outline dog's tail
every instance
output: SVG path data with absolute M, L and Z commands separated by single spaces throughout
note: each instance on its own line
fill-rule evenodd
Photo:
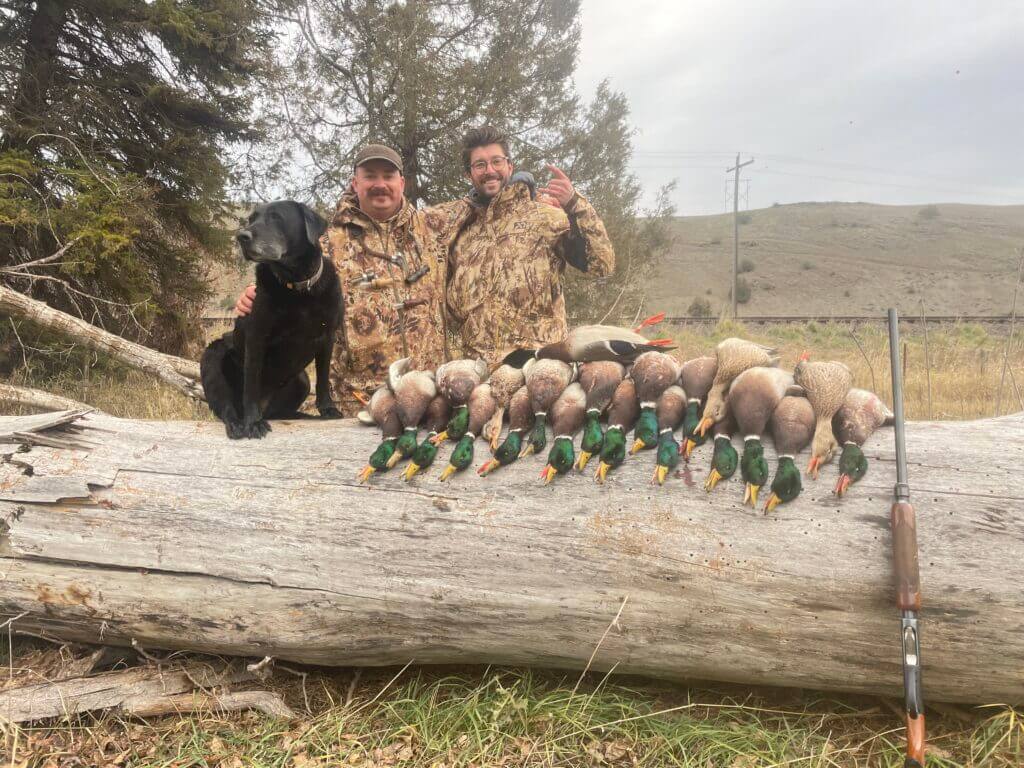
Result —
M 200 360 L 200 368 L 201 380 L 208 405 L 217 418 L 223 420 L 227 417 L 238 418 L 235 393 L 237 388 L 232 386 L 228 378 L 227 364 L 231 364 L 228 358 L 233 348 L 231 334 L 228 334 L 211 342 L 204 351 Z

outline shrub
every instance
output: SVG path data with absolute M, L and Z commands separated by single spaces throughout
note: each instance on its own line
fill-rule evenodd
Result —
M 743 259 L 739 264 L 739 274 L 753 272 L 755 268 L 754 262 L 750 259 Z
M 746 225 L 751 223 L 752 219 L 752 215 L 748 213 L 744 212 L 738 214 L 738 218 L 737 218 L 739 225 Z
M 813 262 L 804 260 L 801 264 L 801 269 L 806 271 L 807 270 L 811 270 L 815 268 Z
M 687 310 L 687 316 L 699 318 L 711 317 L 713 313 L 711 305 L 707 299 L 699 298 L 694 298 Z
M 919 218 L 927 220 L 932 220 L 937 218 L 941 215 L 937 205 L 931 204 L 920 209 L 917 214 Z
M 745 278 L 739 277 L 736 284 L 736 299 L 738 304 L 746 304 L 751 299 L 751 286 Z M 730 288 L 730 300 L 732 297 L 732 292 Z

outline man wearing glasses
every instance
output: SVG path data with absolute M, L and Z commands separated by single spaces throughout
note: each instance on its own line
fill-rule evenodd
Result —
M 533 348 L 565 338 L 568 331 L 561 276 L 569 265 L 592 277 L 605 277 L 614 270 L 614 251 L 603 224 L 591 204 L 576 191 L 568 177 L 557 167 L 548 165 L 553 177 L 539 193 L 547 202 L 532 199 L 531 184 L 509 183 L 520 180 L 521 173 L 514 178 L 507 137 L 491 126 L 469 130 L 462 143 L 462 162 L 473 189 L 467 199 L 428 210 L 428 218 L 448 216 L 447 226 L 435 223 L 430 229 L 446 232 L 449 275 L 445 301 L 456 332 L 460 333 L 465 357 L 482 357 L 493 366 L 512 348 Z

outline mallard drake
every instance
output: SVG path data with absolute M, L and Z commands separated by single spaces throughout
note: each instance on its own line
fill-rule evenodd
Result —
M 408 481 L 420 471 L 430 466 L 436 457 L 438 446 L 432 439 L 443 430 L 451 415 L 451 405 L 443 395 L 437 394 L 428 405 L 424 419 L 428 432 L 428 437 L 418 445 L 411 458 L 410 464 L 406 468 L 402 474 L 403 479 Z
M 728 399 L 723 404 L 724 416 L 711 428 L 714 440 L 711 464 L 711 469 L 705 482 L 705 490 L 710 493 L 720 481 L 729 479 L 734 473 L 738 465 L 739 457 L 731 441 L 732 435 L 735 431 L 736 425 L 729 406 Z
M 454 473 L 462 471 L 468 467 L 472 461 L 474 453 L 474 442 L 485 424 L 493 415 L 496 405 L 489 384 L 484 383 L 474 389 L 467 404 L 468 418 L 468 425 L 466 431 L 456 444 L 451 454 L 448 465 L 442 472 L 440 478 L 442 482 L 448 480 Z
M 850 486 L 866 474 L 868 463 L 861 448 L 866 440 L 880 427 L 893 424 L 894 414 L 877 395 L 867 390 L 851 388 L 847 394 L 843 404 L 833 417 L 832 422 L 834 434 L 843 447 L 839 460 L 840 475 L 835 488 L 836 495 L 842 496 Z
M 534 420 L 533 412 L 527 387 L 523 384 L 511 398 L 509 406 L 509 429 L 504 441 L 494 453 L 492 458 L 483 464 L 477 471 L 480 476 L 485 476 L 502 466 L 506 466 L 516 461 L 519 457 L 522 446 L 523 435 L 529 430 Z
M 469 424 L 468 402 L 473 390 L 482 384 L 488 375 L 488 368 L 485 361 L 478 359 L 459 359 L 441 365 L 436 371 L 435 378 L 438 391 L 447 398 L 453 409 L 447 428 L 432 439 L 438 444 L 449 438 L 456 442 L 465 434 Z
M 653 480 L 661 486 L 670 470 L 677 466 L 680 458 L 680 447 L 674 437 L 674 431 L 682 422 L 686 412 L 687 394 L 679 384 L 672 384 L 658 398 L 656 409 L 658 441 L 656 464 Z
M 482 436 L 489 442 L 492 452 L 498 448 L 501 429 L 505 411 L 509 404 L 511 399 L 520 387 L 524 385 L 525 377 L 522 369 L 508 365 L 499 365 L 491 374 L 487 381 L 491 387 L 491 391 L 496 403 L 495 413 L 484 427 Z
M 633 330 L 614 326 L 600 325 L 579 326 L 571 330 L 565 339 L 534 350 L 518 349 L 507 355 L 502 362 L 506 364 L 522 366 L 530 358 L 560 360 L 567 363 L 577 362 L 612 361 L 627 363 L 636 359 L 641 354 L 648 351 L 675 349 L 670 338 L 665 338 L 649 340 L 637 332 L 642 326 L 654 324 L 651 320 L 660 320 L 664 314 L 649 319 Z
M 688 460 L 696 447 L 704 444 L 708 438 L 707 434 L 701 435 L 697 433 L 701 420 L 701 412 L 703 404 L 712 385 L 717 367 L 717 358 L 713 356 L 703 356 L 686 361 L 682 364 L 680 372 L 680 384 L 687 395 L 687 407 L 683 422 L 683 432 L 682 436 L 685 441 L 683 452 L 684 459 Z
M 672 356 L 662 352 L 645 352 L 637 358 L 630 371 L 630 376 L 635 381 L 637 397 L 640 403 L 641 410 L 634 432 L 634 442 L 630 452 L 634 454 L 643 449 L 654 447 L 658 440 L 658 421 L 655 411 L 658 399 L 664 391 L 678 380 L 681 366 Z
M 371 397 L 367 407 L 367 413 L 382 430 L 382 440 L 371 454 L 367 464 L 358 475 L 359 482 L 366 482 L 375 472 L 384 471 L 390 467 L 388 461 L 395 451 L 398 438 L 402 432 L 402 426 L 398 413 L 397 399 L 387 385 L 378 388 Z
M 817 479 L 820 467 L 831 460 L 838 445 L 832 427 L 832 418 L 842 405 L 852 385 L 852 374 L 846 365 L 838 361 L 824 362 L 810 362 L 808 353 L 804 353 L 794 370 L 794 379 L 797 385 L 802 387 L 815 412 L 817 421 L 812 444 L 812 455 L 807 471 L 810 476 Z
M 613 361 L 596 361 L 583 364 L 580 368 L 579 381 L 586 394 L 586 412 L 579 457 L 577 461 L 577 468 L 581 471 L 585 468 L 591 456 L 601 450 L 604 435 L 600 421 L 601 414 L 606 410 L 616 389 L 625 376 L 625 367 L 620 363 Z
M 395 451 L 388 460 L 387 466 L 391 468 L 402 459 L 410 456 L 416 451 L 418 427 L 427 409 L 437 392 L 433 371 L 409 370 L 411 359 L 407 357 L 394 362 L 389 368 L 388 383 L 396 399 L 398 415 L 403 427 L 403 432 L 396 444 Z
M 734 379 L 728 393 L 729 407 L 744 442 L 740 465 L 742 476 L 745 482 L 744 503 L 750 502 L 752 506 L 756 507 L 759 490 L 768 481 L 769 470 L 761 438 L 774 411 L 782 399 L 794 385 L 792 373 L 778 368 L 764 367 L 755 367 L 746 370 Z
M 703 435 L 715 423 L 723 418 L 725 395 L 730 385 L 739 374 L 752 367 L 773 367 L 779 363 L 774 349 L 752 342 L 737 338 L 728 338 L 719 343 L 716 348 L 716 369 L 711 388 L 709 390 L 702 419 L 698 429 L 698 434 Z
M 795 464 L 795 456 L 810 444 L 814 433 L 816 422 L 814 410 L 804 395 L 787 395 L 781 399 L 772 414 L 769 426 L 778 456 L 777 469 L 771 485 L 771 495 L 766 502 L 764 509 L 765 514 L 770 513 L 779 504 L 791 501 L 797 497 L 803 488 L 799 470 Z
M 594 478 L 600 483 L 604 482 L 610 469 L 617 467 L 623 462 L 626 452 L 625 433 L 634 427 L 639 414 L 639 403 L 637 399 L 635 382 L 628 376 L 620 382 L 613 394 L 608 411 L 608 427 L 605 433 L 600 456 L 600 463 Z
M 526 383 L 535 417 L 534 426 L 526 443 L 520 453 L 520 458 L 542 451 L 546 446 L 547 441 L 545 423 L 547 412 L 569 384 L 574 381 L 576 374 L 576 367 L 561 361 L 552 359 L 530 361 L 524 368 Z
M 573 436 L 583 425 L 586 409 L 586 394 L 579 382 L 574 382 L 565 389 L 552 406 L 550 414 L 554 439 L 548 458 L 547 464 L 541 473 L 545 485 L 550 483 L 556 475 L 566 473 L 574 464 Z

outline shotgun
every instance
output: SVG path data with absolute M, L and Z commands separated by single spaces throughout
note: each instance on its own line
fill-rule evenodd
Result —
M 921 664 L 918 619 L 921 606 L 921 597 L 915 514 L 910 498 L 907 474 L 902 378 L 899 354 L 899 334 L 897 310 L 891 307 L 888 311 L 889 344 L 892 380 L 897 478 L 890 518 L 892 534 L 893 560 L 897 607 L 900 613 L 903 675 L 904 679 L 907 744 L 904 768 L 923 768 L 925 761 L 925 720 L 921 689 Z

